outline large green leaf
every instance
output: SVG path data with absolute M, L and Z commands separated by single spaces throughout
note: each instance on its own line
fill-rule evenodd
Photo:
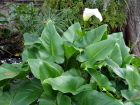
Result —
M 9 79 L 9 78 L 13 78 L 19 74 L 22 70 L 21 66 L 23 65 L 20 64 L 4 64 L 0 66 L 0 80 Z
M 54 90 L 58 90 L 64 93 L 69 93 L 76 94 L 80 91 L 77 90 L 85 83 L 85 80 L 80 76 L 76 74 L 75 75 L 75 71 L 74 73 L 72 69 L 71 71 L 66 72 L 60 76 L 55 78 L 49 78 L 43 81 L 43 84 L 50 84 Z
M 45 48 L 45 50 L 48 56 L 48 60 L 49 59 L 58 63 L 63 63 L 64 61 L 64 56 L 63 45 L 63 41 L 62 39 L 57 32 L 54 25 L 52 21 L 49 20 L 47 23 L 47 24 L 44 29 L 41 35 L 40 41 L 41 39 L 42 44 Z
M 76 51 L 76 50 L 72 44 L 70 43 L 65 42 L 64 45 L 64 52 L 67 59 L 69 59 Z
M 57 97 L 53 97 L 47 96 L 44 92 L 39 99 L 39 101 L 38 99 L 39 105 L 56 105 L 56 99 L 55 98 Z
M 111 67 L 115 74 L 122 78 L 124 78 L 127 82 L 130 90 L 136 89 L 140 90 L 140 84 L 139 83 L 140 79 L 140 75 L 136 68 L 133 67 L 129 65 L 126 66 L 126 68 L 120 68 L 119 65 L 112 60 L 110 59 L 106 59 L 106 62 L 109 67 Z
M 72 43 L 73 43 L 78 40 L 80 40 L 83 35 L 82 32 L 81 27 L 79 23 L 74 23 L 76 24 L 71 25 L 65 33 L 64 31 L 63 38 L 63 39 Z
M 0 96 L 0 105 L 12 105 L 14 104 L 11 104 L 11 99 L 12 101 L 13 96 L 12 96 L 8 93 L 4 92 L 6 93 L 4 93 L 1 95 Z
M 115 93 L 115 88 L 113 88 L 111 83 L 105 75 L 101 74 L 102 73 L 96 70 L 90 69 L 88 69 L 89 74 L 93 77 L 91 78 L 94 78 L 95 82 L 96 81 L 100 88 L 102 88 L 110 91 L 114 91 Z
M 124 70 L 125 70 L 125 77 L 124 77 L 128 84 L 129 88 L 129 90 L 134 90 L 135 89 L 140 90 L 140 75 L 137 69 L 132 66 L 129 65 L 128 64 Z
M 107 56 L 111 53 L 115 46 L 116 42 L 116 40 L 103 40 L 105 41 L 101 41 L 90 45 L 85 48 L 83 54 L 81 54 L 78 58 L 79 61 L 82 62 L 89 61 L 93 62 L 99 60 L 103 60 L 107 57 L 109 57 Z
M 84 84 L 84 79 L 80 78 L 82 77 L 67 76 L 59 76 L 61 77 L 51 78 L 50 78 L 44 81 L 44 83 L 47 83 L 51 85 L 54 90 L 58 90 L 64 93 L 68 93 L 77 94 L 77 89 Z
M 38 36 L 34 34 L 25 33 L 23 36 L 24 38 L 24 45 L 31 45 L 36 41 L 37 41 L 39 36 Z
M 110 58 L 114 61 L 120 66 L 122 65 L 122 56 L 121 52 L 120 47 L 118 44 L 118 42 L 115 47 L 110 56 Z
M 123 97 L 126 99 L 126 103 L 133 103 L 135 105 L 140 105 L 140 91 L 138 90 L 130 90 L 132 91 L 126 90 L 122 90 L 121 92 Z
M 136 89 L 140 90 L 140 82 L 139 84 L 140 79 L 140 75 L 136 68 L 132 67 L 134 66 L 127 65 L 126 68 L 120 68 L 119 65 L 112 60 L 110 59 L 106 59 L 106 62 L 108 66 L 112 68 L 113 72 L 120 77 L 126 80 L 128 84 L 130 90 Z
M 28 62 L 30 66 L 32 72 L 35 77 L 42 80 L 43 82 L 44 79 L 56 77 L 61 75 L 63 71 L 63 69 L 61 68 L 62 67 L 52 62 L 42 61 L 44 60 L 38 59 L 29 59 Z
M 137 67 L 138 69 L 140 66 L 140 57 L 135 57 L 131 60 L 133 61 L 131 62 L 133 66 Z
M 22 58 L 25 62 L 26 61 L 29 59 L 46 59 L 44 60 L 48 59 L 48 55 L 49 57 L 48 52 L 47 54 L 45 48 L 39 40 L 35 42 L 31 45 L 25 48 L 24 52 L 22 54 Z
M 86 91 L 81 93 L 76 96 L 75 95 L 76 105 L 124 105 L 115 99 L 106 95 L 106 94 L 99 92 L 96 91 L 96 90 L 92 90 L 90 91 Z
M 58 93 L 57 98 L 57 104 L 60 105 L 71 105 L 71 101 L 70 97 L 67 96 L 62 94 L 63 93 Z
M 93 29 L 92 30 L 87 32 L 81 39 L 78 43 L 75 44 L 79 47 L 85 47 L 96 42 L 100 41 L 107 30 L 107 25 L 105 25 L 107 24 L 103 25 L 97 28 Z
M 32 73 L 37 79 L 40 79 L 40 69 L 39 68 L 41 63 L 42 63 L 40 59 L 29 59 L 28 62 L 29 65 Z
M 55 104 L 54 100 L 47 99 L 49 98 L 47 97 L 45 98 L 43 98 L 39 99 L 39 105 L 56 105 L 56 102 Z
M 62 67 L 57 64 L 56 64 L 52 62 L 50 62 L 44 61 L 40 66 L 40 78 L 42 81 L 48 78 L 54 78 L 61 75 L 63 72 L 63 71 Z
M 120 68 L 118 64 L 111 59 L 107 58 L 105 60 L 108 66 L 112 69 L 115 74 L 122 78 L 126 77 L 125 76 L 125 72 L 123 68 Z
M 43 90 L 41 85 L 39 81 L 35 80 L 31 80 L 33 81 L 27 81 L 22 84 L 18 87 L 19 86 L 15 86 L 16 88 L 17 89 L 12 91 L 11 89 L 10 93 L 6 92 L 3 93 L 0 97 L 0 105 L 29 105 L 38 99 L 42 93 Z
M 118 43 L 121 50 L 121 53 L 124 60 L 126 56 L 130 55 L 129 52 L 130 49 L 126 46 L 124 40 L 122 32 L 118 33 L 114 33 L 110 35 L 109 39 L 117 39 L 117 43 Z

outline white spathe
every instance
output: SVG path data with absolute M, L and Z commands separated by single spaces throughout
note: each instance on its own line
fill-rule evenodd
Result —
M 93 9 L 85 8 L 83 15 L 83 19 L 84 21 L 88 21 L 90 17 L 94 15 L 95 16 L 101 21 L 103 20 L 102 16 L 98 9 L 97 8 Z

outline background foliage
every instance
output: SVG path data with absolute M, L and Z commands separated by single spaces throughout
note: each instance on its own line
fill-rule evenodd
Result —
M 21 33 L 24 34 L 24 33 L 28 33 L 32 34 L 33 33 L 39 35 L 43 29 L 45 23 L 50 19 L 55 23 L 57 30 L 61 33 L 63 33 L 68 27 L 76 22 L 80 22 L 82 28 L 86 28 L 86 30 L 90 30 L 91 28 L 95 28 L 100 25 L 104 24 L 108 24 L 109 32 L 111 32 L 122 31 L 125 26 L 126 22 L 126 18 L 125 9 L 127 5 L 126 1 L 122 0 L 123 1 L 117 0 L 103 0 L 105 1 L 99 0 L 94 0 L 96 1 L 88 0 L 82 0 L 84 1 L 78 0 L 45 0 L 42 8 L 35 7 L 33 3 L 27 4 L 16 5 L 14 4 L 9 6 L 10 11 L 8 16 L 7 19 L 9 23 L 10 27 L 12 27 L 17 30 Z M 92 17 L 86 25 L 85 27 L 82 17 L 83 18 L 82 16 L 84 8 L 98 8 L 102 14 L 103 16 L 103 20 L 100 24 L 99 20 L 94 17 Z
M 91 18 L 86 28 L 88 29 L 90 28 L 94 28 L 102 24 L 106 24 L 105 23 L 109 25 L 109 31 L 113 32 L 122 30 L 122 29 L 126 23 L 126 18 L 125 9 L 127 5 L 127 2 L 124 0 L 103 0 L 82 0 L 54 0 L 50 2 L 50 0 L 46 0 L 44 3 L 44 7 L 48 7 L 48 5 L 53 9 L 59 10 L 62 11 L 63 14 L 59 17 L 67 16 L 67 17 L 63 19 L 65 20 L 66 18 L 67 22 L 66 20 L 65 24 L 70 25 L 75 22 L 79 21 L 85 29 L 84 24 L 82 20 L 82 16 L 84 8 L 98 8 L 101 12 L 104 18 L 102 23 L 99 23 L 98 19 L 95 19 L 95 17 Z M 53 4 L 58 4 L 54 6 L 53 5 Z

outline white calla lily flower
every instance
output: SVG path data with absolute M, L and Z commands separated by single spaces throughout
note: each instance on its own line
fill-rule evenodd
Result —
M 88 21 L 90 17 L 94 15 L 95 16 L 101 21 L 103 20 L 102 16 L 98 9 L 97 8 L 93 9 L 85 8 L 83 15 L 83 19 L 84 21 Z

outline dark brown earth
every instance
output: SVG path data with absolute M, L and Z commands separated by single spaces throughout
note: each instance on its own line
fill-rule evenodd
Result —
M 11 58 L 20 58 L 20 54 L 23 50 L 23 44 L 22 39 L 23 39 L 22 35 L 18 32 L 13 32 L 9 35 L 7 36 L 9 37 L 0 37 L 0 60 L 3 60 Z

